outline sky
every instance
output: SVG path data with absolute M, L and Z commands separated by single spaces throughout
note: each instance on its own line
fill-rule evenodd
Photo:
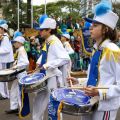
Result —
M 38 5 L 45 4 L 45 0 L 31 0 L 33 1 L 33 5 Z M 51 2 L 57 2 L 59 0 L 46 0 L 46 3 Z M 120 0 L 111 0 L 114 1 L 120 1 Z M 27 0 L 24 0 L 22 1 L 27 2 Z
M 38 5 L 45 4 L 45 0 L 33 0 L 33 5 Z M 46 3 L 51 2 L 57 2 L 57 0 L 46 0 Z M 24 0 L 22 1 L 27 2 L 27 0 Z

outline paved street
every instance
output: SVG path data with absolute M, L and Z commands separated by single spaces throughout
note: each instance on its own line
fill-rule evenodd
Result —
M 13 114 L 11 115 L 6 115 L 4 111 L 9 109 L 9 100 L 0 100 L 0 120 L 19 120 L 18 116 Z M 77 117 L 71 116 L 66 115 L 68 116 L 64 115 L 64 119 L 62 120 L 81 120 Z M 31 108 L 32 111 L 32 98 L 35 96 L 32 94 L 30 94 L 30 98 Z M 30 116 L 24 119 L 21 120 L 32 120 L 31 115 Z M 117 120 L 120 120 L 120 109 L 118 115 Z

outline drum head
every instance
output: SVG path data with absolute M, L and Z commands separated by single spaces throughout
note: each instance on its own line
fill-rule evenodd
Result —
M 59 89 L 58 89 L 54 91 L 53 91 L 52 95 L 54 98 L 55 99 L 58 101 L 63 101 L 72 105 L 82 106 L 89 105 L 90 105 L 90 97 L 85 95 L 83 91 L 79 90 L 74 90 L 61 88 Z
M 42 73 L 33 73 L 35 74 L 28 75 L 19 80 L 19 82 L 20 84 L 29 85 L 39 82 L 45 75 Z

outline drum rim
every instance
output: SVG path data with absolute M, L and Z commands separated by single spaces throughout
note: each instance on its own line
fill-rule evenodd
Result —
M 19 82 L 21 85 L 31 85 L 41 81 L 40 80 L 38 81 L 37 82 L 33 81 L 32 83 L 24 83 L 20 81 L 25 77 L 27 76 L 30 76 L 31 74 L 24 76 L 23 78 L 19 79 Z M 34 73 L 34 76 L 35 74 L 40 74 L 43 75 L 43 78 L 42 79 L 45 77 L 45 74 L 44 73 Z M 33 74 L 32 75 L 33 75 Z
M 0 74 L 0 76 L 8 76 L 13 74 L 17 71 L 16 70 L 6 69 L 2 69 L 4 70 L 0 70 L 0 72 L 8 70 L 6 71 L 14 71 L 12 73 L 6 74 Z

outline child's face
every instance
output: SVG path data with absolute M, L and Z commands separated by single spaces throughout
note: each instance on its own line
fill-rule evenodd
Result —
M 40 30 L 40 36 L 45 39 L 49 38 L 48 37 L 48 33 L 49 35 L 51 30 L 47 30 L 43 29 L 44 30 Z
M 91 38 L 97 41 L 97 40 L 102 39 L 102 34 L 103 36 L 102 29 L 102 24 L 97 23 L 93 23 L 91 27 L 90 26 L 90 30 Z
M 4 32 L 3 28 L 0 28 L 0 34 L 3 34 L 4 33 L 3 30 Z
M 67 41 L 65 37 L 62 36 L 61 39 L 62 44 L 63 42 Z
M 22 46 L 22 44 L 18 42 L 16 42 L 13 44 L 16 49 L 17 49 Z

